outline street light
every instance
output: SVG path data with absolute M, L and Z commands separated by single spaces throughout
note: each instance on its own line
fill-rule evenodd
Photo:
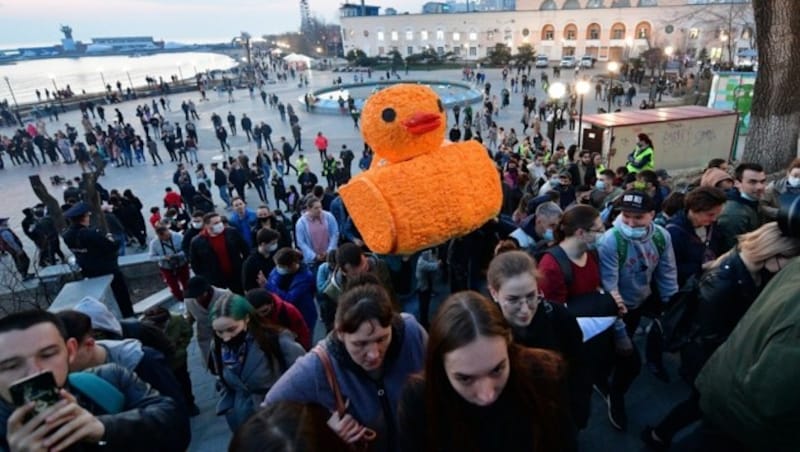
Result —
M 608 108 L 607 112 L 610 113 L 612 110 L 612 101 L 613 79 L 614 75 L 619 71 L 619 63 L 614 61 L 610 61 L 607 66 L 609 78 L 609 85 L 607 90 Z
M 576 93 L 580 96 L 579 109 L 578 137 L 578 151 L 582 150 L 581 144 L 582 142 L 582 120 L 584 101 L 584 96 L 589 92 L 590 88 L 590 84 L 585 80 L 579 80 L 576 85 Z
M 128 67 L 126 67 L 122 69 L 126 74 L 129 81 L 129 85 L 135 97 L 136 95 L 136 91 L 131 78 Z
M 181 64 L 183 63 L 179 62 L 177 63 L 176 63 L 179 74 L 180 79 L 179 77 L 178 83 L 181 83 L 183 80 L 183 76 L 181 66 Z
M 101 67 L 97 68 L 97 70 L 100 75 L 102 83 L 103 89 L 102 91 L 104 92 L 108 89 L 106 87 L 107 85 L 104 76 L 103 69 L 104 68 Z
M 18 110 L 19 108 L 17 101 L 8 76 L 4 76 L 7 85 L 16 109 Z
M 551 152 L 555 149 L 556 123 L 556 102 L 564 96 L 566 92 L 566 86 L 560 82 L 555 82 L 548 87 L 548 94 L 553 104 L 553 115 L 548 128 L 548 135 L 551 145 Z
M 58 92 L 55 76 L 54 74 L 48 74 L 49 79 L 50 78 L 54 88 L 55 92 L 54 94 L 57 94 Z

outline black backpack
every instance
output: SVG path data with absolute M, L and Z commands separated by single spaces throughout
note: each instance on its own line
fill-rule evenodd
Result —
M 661 324 L 663 335 L 664 350 L 670 352 L 676 352 L 695 339 L 697 326 L 695 321 L 699 305 L 699 275 L 692 275 L 684 284 L 675 295 L 674 294 L 665 308 L 661 318 Z

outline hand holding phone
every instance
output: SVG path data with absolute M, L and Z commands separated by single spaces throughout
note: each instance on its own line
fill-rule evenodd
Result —
M 49 407 L 57 403 L 61 398 L 52 372 L 47 371 L 29 376 L 12 383 L 9 389 L 15 406 L 20 407 L 25 405 L 30 402 L 34 403 L 30 418 L 44 411 Z

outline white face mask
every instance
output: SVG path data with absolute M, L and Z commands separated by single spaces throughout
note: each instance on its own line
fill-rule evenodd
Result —
M 275 251 L 278 249 L 278 245 L 277 243 L 273 243 L 268 245 L 267 249 L 270 253 Z
M 788 184 L 793 187 L 800 187 L 800 177 L 797 177 L 789 176 L 787 180 Z
M 201 229 L 203 225 L 203 222 L 201 221 L 197 222 L 193 222 L 191 223 L 193 228 L 197 229 Z
M 211 228 L 211 232 L 216 235 L 220 234 L 224 231 L 225 227 L 224 223 L 220 223 L 213 225 Z

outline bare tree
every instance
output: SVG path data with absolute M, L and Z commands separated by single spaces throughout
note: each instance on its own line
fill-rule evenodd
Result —
M 800 67 L 800 3 L 796 0 L 753 0 L 756 30 L 756 41 L 759 57 L 759 67 L 754 90 L 750 125 L 743 160 L 757 162 L 765 166 L 766 172 L 776 172 L 782 170 L 795 155 L 800 131 Z
M 689 13 L 675 15 L 669 19 L 671 23 L 693 23 L 701 25 L 706 29 L 713 28 L 718 33 L 716 37 L 722 41 L 727 53 L 720 56 L 731 66 L 736 49 L 736 44 L 738 37 L 743 35 L 744 30 L 749 30 L 748 37 L 752 49 L 755 37 L 752 32 L 754 27 L 752 10 L 749 2 L 737 3 L 731 1 L 726 7 L 718 4 L 693 8 Z M 684 29 L 684 33 L 688 33 L 688 30 Z

